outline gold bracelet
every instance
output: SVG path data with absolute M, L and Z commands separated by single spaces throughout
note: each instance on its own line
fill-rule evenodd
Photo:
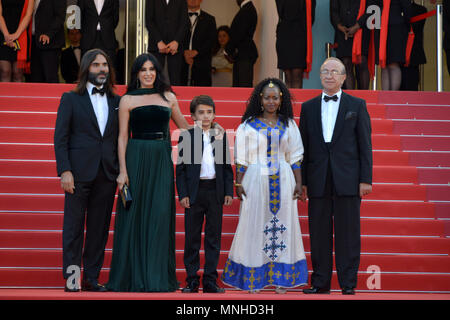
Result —
M 233 185 L 236 187 L 242 187 L 242 184 L 236 183 Z

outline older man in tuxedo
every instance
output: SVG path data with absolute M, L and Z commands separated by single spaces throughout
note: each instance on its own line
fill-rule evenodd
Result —
M 75 89 L 62 95 L 57 114 L 54 137 L 54 143 L 57 173 L 61 178 L 61 186 L 65 193 L 63 232 L 63 276 L 67 281 L 65 291 L 79 291 L 78 285 L 70 280 L 75 269 L 80 267 L 83 259 L 83 280 L 81 289 L 87 291 L 107 291 L 104 287 L 97 282 L 104 259 L 104 251 L 108 237 L 111 216 L 116 189 L 116 179 L 119 172 L 117 153 L 118 125 L 118 108 L 120 97 L 114 94 L 113 89 L 114 79 L 111 60 L 101 49 L 93 49 L 86 52 L 81 61 L 79 83 Z M 86 222 L 86 237 L 83 235 Z
M 356 286 L 360 257 L 360 208 L 361 198 L 372 191 L 372 159 L 371 124 L 365 101 L 347 94 L 341 90 L 346 77 L 344 64 L 338 58 L 328 58 L 320 68 L 320 76 L 323 88 L 322 94 L 302 104 L 300 119 L 300 128 L 304 149 L 304 157 L 302 165 L 302 179 L 304 186 L 302 200 L 309 198 L 308 207 L 311 256 L 313 271 L 311 278 L 312 288 L 303 290 L 307 294 L 330 293 L 333 261 L 333 222 L 334 231 L 336 266 L 339 283 L 343 294 L 353 294 Z

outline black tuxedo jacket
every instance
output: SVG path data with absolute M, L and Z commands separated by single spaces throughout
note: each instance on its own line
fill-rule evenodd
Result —
M 253 37 L 256 29 L 257 21 L 257 12 L 252 2 L 249 2 L 240 9 L 232 21 L 230 35 L 230 40 L 227 44 L 225 49 L 228 54 L 236 60 L 249 60 L 256 62 L 258 57 L 258 53 Z
M 211 71 L 212 49 L 217 40 L 216 22 L 214 17 L 201 9 L 200 15 L 198 16 L 192 40 L 192 50 L 196 50 L 200 53 L 194 58 L 194 62 L 192 67 L 191 82 L 191 86 L 211 86 L 212 82 L 211 77 Z M 191 26 L 190 21 L 188 21 L 187 32 L 184 42 L 184 50 L 188 50 L 191 36 Z M 185 84 L 187 84 L 188 78 L 188 71 L 189 65 L 184 62 L 183 78 Z
M 97 30 L 97 24 L 100 23 L 101 29 L 101 36 L 106 49 L 113 50 L 117 48 L 117 43 L 115 35 L 115 30 L 119 21 L 119 0 L 105 0 L 100 15 L 98 14 L 94 0 L 78 0 L 78 5 L 81 11 L 81 31 L 82 35 L 81 40 L 81 48 L 85 51 L 93 48 Z
M 59 0 L 41 0 L 35 14 L 35 40 L 38 48 L 43 49 L 60 49 L 65 46 L 65 40 L 64 25 L 66 14 L 66 2 Z M 39 42 L 39 37 L 44 34 L 50 37 L 50 41 L 46 46 Z
M 304 158 L 302 164 L 302 183 L 308 187 L 308 197 L 323 197 L 328 167 L 330 166 L 336 192 L 340 196 L 359 196 L 359 183 L 372 183 L 372 157 L 371 124 L 365 101 L 342 92 L 341 98 L 332 139 L 327 147 L 323 137 L 321 114 L 321 95 L 302 104 L 299 126 L 304 147 Z
M 71 171 L 76 182 L 87 182 L 95 179 L 101 162 L 106 175 L 110 180 L 115 180 L 119 172 L 117 152 L 118 124 L 118 108 L 120 97 L 116 95 L 108 97 L 109 113 L 103 137 L 99 129 L 96 116 L 87 90 L 82 96 L 74 92 L 66 92 L 62 96 L 57 114 L 54 137 L 54 145 L 58 176 L 65 171 Z
M 67 47 L 69 48 L 64 49 L 61 54 L 61 73 L 66 83 L 74 83 L 78 78 L 79 66 L 78 62 L 74 53 L 74 49 L 71 47 Z
M 338 24 L 342 24 L 344 26 L 348 27 L 352 27 L 356 22 L 360 6 L 360 1 L 350 0 L 330 0 L 330 19 L 333 26 L 336 30 Z
M 178 42 L 179 46 L 178 51 L 181 52 L 184 50 L 183 45 L 183 41 L 185 37 L 189 23 L 189 20 L 187 12 L 187 4 L 186 0 L 170 0 L 168 5 L 166 0 L 147 0 L 146 5 L 146 14 L 145 18 L 146 22 L 146 26 L 149 33 L 149 44 L 148 51 L 151 52 L 158 51 L 157 44 L 160 40 L 167 44 L 174 40 Z
M 197 196 L 200 178 L 201 162 L 204 148 L 203 143 L 202 129 L 197 126 L 187 131 L 183 131 L 180 136 L 178 146 L 178 158 L 176 168 L 176 182 L 178 194 L 180 200 L 185 197 L 189 197 L 191 205 L 195 203 Z M 233 174 L 227 138 L 225 133 L 223 139 L 217 141 L 212 135 L 211 140 L 215 162 L 216 182 L 216 192 L 218 201 L 223 204 L 225 196 L 233 196 Z

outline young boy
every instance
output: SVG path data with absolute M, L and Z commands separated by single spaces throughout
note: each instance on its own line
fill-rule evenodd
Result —
M 220 138 L 215 136 L 211 126 L 215 117 L 215 104 L 211 97 L 204 95 L 195 97 L 191 102 L 190 107 L 191 116 L 195 123 L 194 128 L 183 132 L 180 136 L 178 147 L 178 159 L 176 169 L 176 182 L 180 204 L 185 208 L 185 238 L 184 261 L 187 274 L 186 287 L 182 289 L 182 293 L 189 293 L 198 292 L 200 278 L 197 273 L 200 266 L 199 252 L 201 245 L 201 235 L 204 218 L 206 216 L 204 245 L 205 253 L 205 261 L 203 277 L 203 292 L 223 293 L 224 289 L 217 286 L 217 266 L 220 254 L 221 233 L 222 225 L 222 205 L 231 205 L 233 197 L 233 176 L 227 139 L 225 134 Z

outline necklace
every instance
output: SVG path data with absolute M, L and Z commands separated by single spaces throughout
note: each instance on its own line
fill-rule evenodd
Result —
M 270 120 L 264 117 L 262 117 L 262 118 L 266 124 L 270 124 L 268 125 L 273 126 L 277 123 L 276 122 L 275 120 Z

